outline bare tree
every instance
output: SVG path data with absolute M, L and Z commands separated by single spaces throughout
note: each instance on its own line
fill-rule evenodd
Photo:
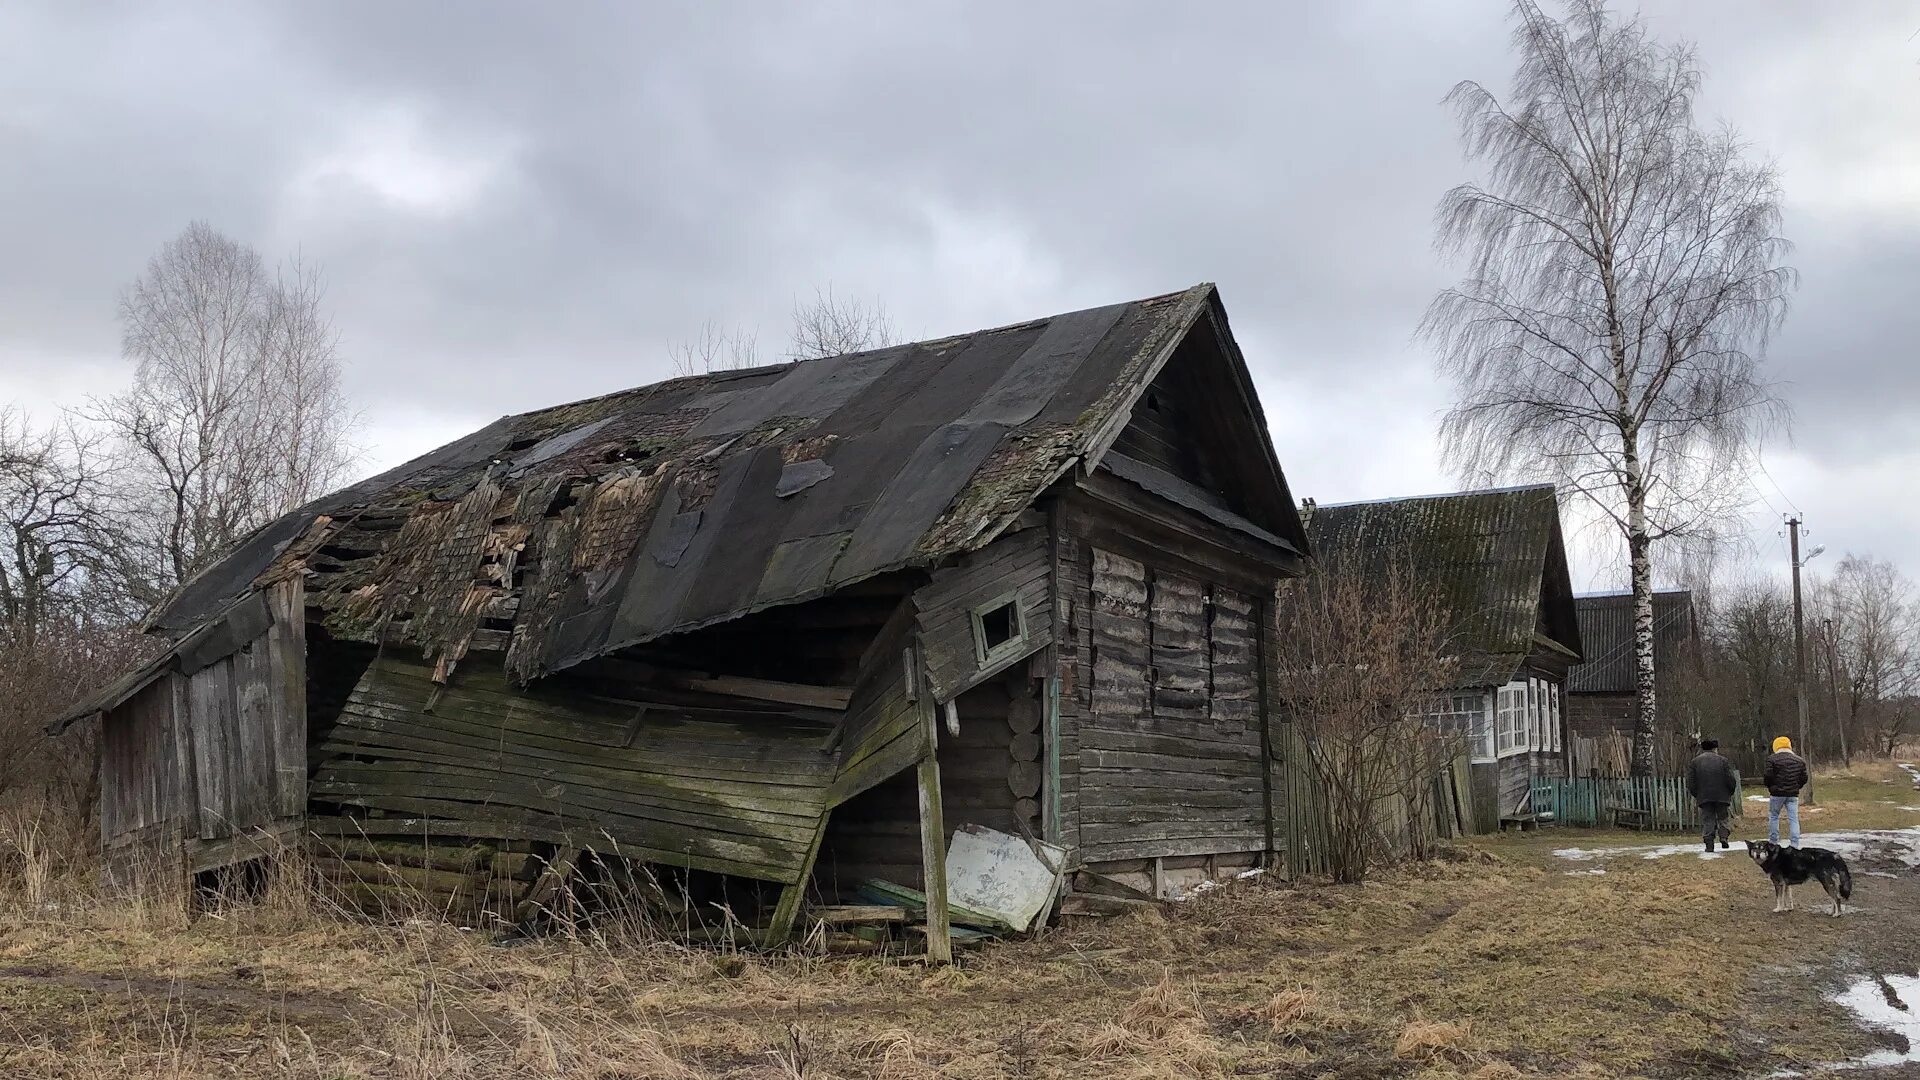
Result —
M 1703 726 L 1756 759 L 1763 757 L 1772 737 L 1791 728 L 1795 712 L 1791 599 L 1778 581 L 1754 577 L 1720 590 L 1717 602 L 1708 610 L 1706 671 L 1699 695 Z
M 101 436 L 81 430 L 69 419 L 38 428 L 17 411 L 0 408 L 0 638 L 31 646 L 48 624 L 84 609 L 87 615 L 127 620 L 134 614 L 120 587 L 126 549 L 114 521 L 112 489 L 115 475 Z
M 272 273 L 256 251 L 197 221 L 163 247 L 120 300 L 124 353 L 137 364 L 131 391 L 99 404 L 97 413 L 125 449 L 130 491 L 139 495 L 130 520 L 134 541 L 143 547 L 152 569 L 149 600 L 189 578 L 253 528 L 329 489 L 351 461 L 346 441 L 353 419 L 342 392 L 335 334 L 322 308 L 323 291 L 317 271 L 296 261 Z
M 884 347 L 895 342 L 897 331 L 883 304 L 838 296 L 830 285 L 816 289 L 814 299 L 806 303 L 796 303 L 792 317 L 790 356 L 797 360 L 839 355 Z
M 1289 721 L 1326 804 L 1332 873 L 1339 882 L 1363 881 L 1372 865 L 1391 855 L 1403 839 L 1419 854 L 1435 776 L 1464 749 L 1466 733 L 1439 730 L 1427 718 L 1429 703 L 1453 676 L 1452 630 L 1443 608 L 1407 567 L 1392 564 L 1382 573 L 1366 573 L 1332 564 L 1286 586 L 1280 599 L 1287 629 L 1276 655 L 1275 699 Z M 1411 835 L 1395 838 L 1382 816 L 1405 810 Z
M 1743 479 L 1761 438 L 1786 418 L 1758 368 L 1766 340 L 1783 317 L 1793 272 L 1777 264 L 1788 246 L 1778 235 L 1778 185 L 1772 168 L 1748 163 L 1744 145 L 1730 131 L 1703 132 L 1692 116 L 1701 73 L 1690 46 L 1655 43 L 1637 19 L 1615 19 L 1601 0 L 1570 0 L 1565 21 L 1549 18 L 1533 0 L 1515 4 L 1517 68 L 1513 94 L 1505 101 L 1478 83 L 1462 82 L 1450 93 L 1468 156 L 1486 165 L 1486 184 L 1464 184 L 1446 193 L 1438 209 L 1437 246 L 1467 261 L 1465 280 L 1436 297 L 1421 325 L 1460 396 L 1442 425 L 1447 458 L 1475 479 L 1498 475 L 1550 478 L 1584 497 L 1624 535 L 1632 573 L 1638 698 L 1634 769 L 1651 772 L 1656 714 L 1651 567 L 1657 542 L 1709 538 L 1745 497 Z
M 1840 562 L 1826 590 L 1832 607 L 1831 639 L 1838 696 L 1844 700 L 1848 720 L 1873 738 L 1875 751 L 1891 755 L 1904 735 L 1910 710 L 1902 707 L 1904 700 L 1920 692 L 1920 591 L 1888 561 L 1849 554 Z
M 759 366 L 756 336 L 745 332 L 725 329 L 710 321 L 703 325 L 698 336 L 690 340 L 670 343 L 668 349 L 676 376 L 689 376 L 719 371 L 744 369 Z

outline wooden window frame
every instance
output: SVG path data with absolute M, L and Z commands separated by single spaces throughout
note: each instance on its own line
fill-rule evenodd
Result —
M 1524 681 L 1516 680 L 1495 688 L 1491 696 L 1494 700 L 1495 724 L 1496 760 L 1528 753 L 1528 700 L 1527 687 Z
M 977 665 L 984 668 L 1018 652 L 1025 644 L 1028 634 L 1028 628 L 1017 590 L 994 597 L 970 608 L 969 615 Z M 984 615 L 1003 607 L 1011 608 L 1013 634 L 1006 640 L 993 647 L 987 646 Z

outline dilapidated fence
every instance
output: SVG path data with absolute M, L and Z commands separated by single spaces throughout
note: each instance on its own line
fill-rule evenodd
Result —
M 1568 740 L 1567 749 L 1572 775 L 1578 777 L 1625 777 L 1631 774 L 1633 735 L 1629 732 L 1608 732 L 1591 736 L 1575 735 Z M 1672 774 L 1682 769 L 1698 750 L 1690 738 L 1670 732 L 1660 732 L 1655 734 L 1654 751 L 1654 769 L 1656 773 Z
M 1608 827 L 1623 824 L 1659 831 L 1686 831 L 1700 828 L 1700 812 L 1681 777 L 1583 777 L 1573 778 L 1535 777 L 1532 783 L 1532 809 L 1535 814 L 1549 816 L 1560 826 Z M 1734 816 L 1742 814 L 1740 799 L 1731 804 Z

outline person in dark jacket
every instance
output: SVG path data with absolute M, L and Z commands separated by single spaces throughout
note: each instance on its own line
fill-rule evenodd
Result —
M 1808 782 L 1809 773 L 1806 761 L 1793 752 L 1790 738 L 1781 735 L 1772 744 L 1774 752 L 1767 760 L 1763 772 L 1763 780 L 1769 792 L 1769 840 L 1778 845 L 1780 837 L 1779 821 L 1783 810 L 1788 817 L 1790 830 L 1790 846 L 1797 849 L 1800 845 L 1800 827 L 1798 811 L 1799 795 Z
M 1686 777 L 1687 789 L 1700 808 L 1704 843 L 1706 852 L 1714 852 L 1716 836 L 1722 850 L 1729 847 L 1730 834 L 1729 819 L 1731 804 L 1738 795 L 1738 780 L 1731 763 L 1717 752 L 1717 740 L 1706 738 L 1699 742 L 1701 752 L 1690 762 Z

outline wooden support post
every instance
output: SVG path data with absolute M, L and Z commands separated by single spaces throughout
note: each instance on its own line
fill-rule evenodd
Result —
M 919 804 L 925 893 L 927 900 L 926 922 L 929 959 L 935 963 L 948 964 L 952 960 L 945 869 L 945 837 L 941 799 L 939 766 L 930 747 L 927 755 L 918 765 Z
M 1045 839 L 1056 844 L 1065 845 L 1061 801 L 1060 718 L 1061 681 L 1056 669 L 1054 673 L 1047 676 L 1044 682 L 1044 747 L 1045 775 L 1042 796 L 1043 815 L 1042 834 Z
M 1164 866 L 1164 861 L 1162 857 L 1155 857 L 1152 862 L 1152 892 L 1155 900 L 1166 900 L 1166 888 Z

